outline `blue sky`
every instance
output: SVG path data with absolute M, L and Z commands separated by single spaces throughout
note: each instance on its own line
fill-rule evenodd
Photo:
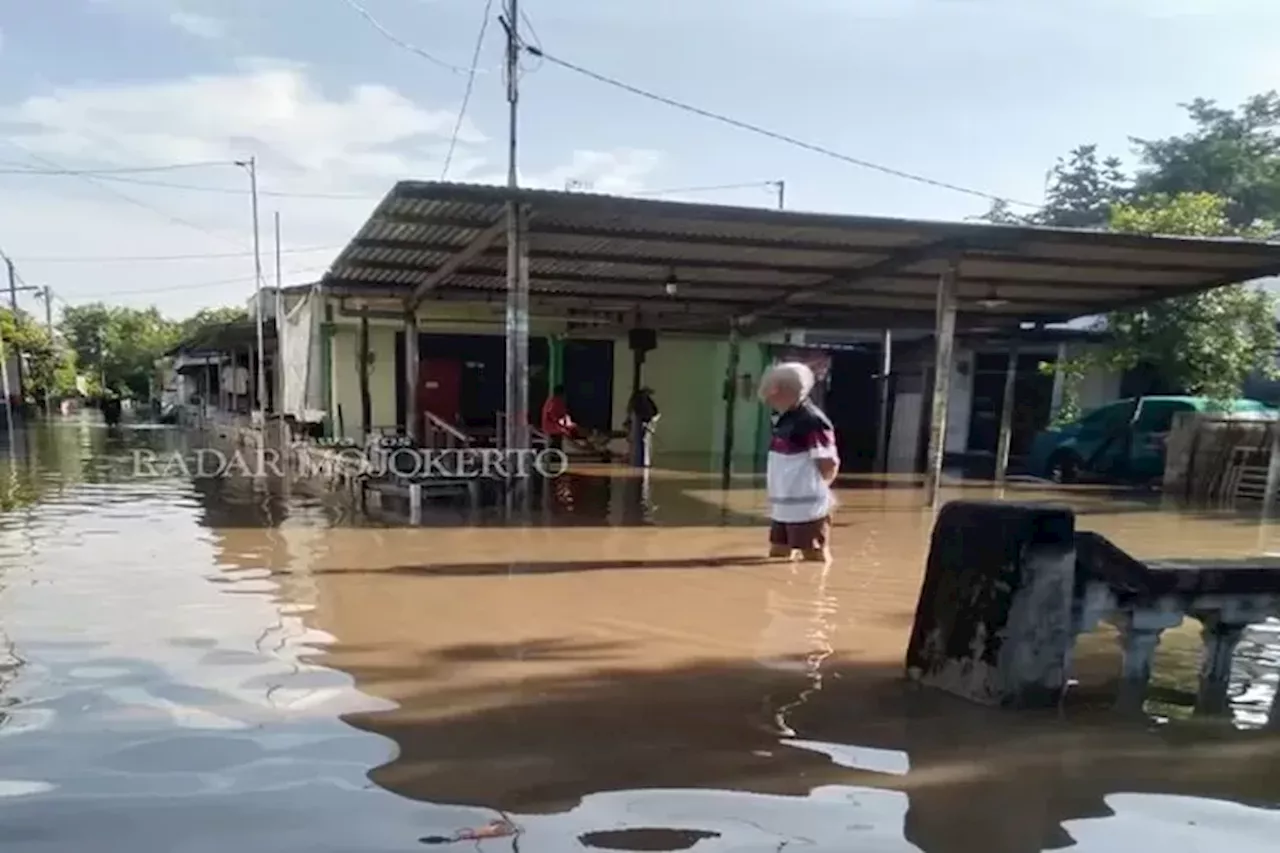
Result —
M 1179 103 L 1201 95 L 1232 104 L 1280 84 L 1280 56 L 1274 47 L 1280 4 L 1265 0 L 522 0 L 537 39 L 549 53 L 647 89 L 833 148 L 855 157 L 1001 196 L 1037 203 L 1054 158 L 1085 141 L 1125 157 L 1130 136 L 1160 136 L 1186 129 Z M 260 158 L 263 199 L 264 237 L 269 255 L 271 214 L 282 213 L 287 282 L 307 281 L 323 269 L 397 177 L 438 178 L 466 77 L 393 45 L 343 0 L 0 0 L 0 169 L 97 169 Z M 530 62 L 522 81 L 522 181 L 557 188 L 573 179 L 605 192 L 644 192 L 694 186 L 756 183 L 744 189 L 671 196 L 742 205 L 773 204 L 767 181 L 785 179 L 789 208 L 955 220 L 985 211 L 984 200 L 883 175 L 638 99 L 550 64 Z M 217 192 L 62 176 L 0 175 L 0 247 L 15 259 L 25 282 L 50 286 L 67 303 L 106 297 L 181 314 L 209 305 L 243 302 L 252 292 L 247 179 L 231 165 L 128 176 L 213 189 Z M 389 30 L 451 66 L 468 66 L 485 0 L 356 0 Z M 501 29 L 491 23 L 450 178 L 501 182 L 505 172 Z M 125 260 L 170 255 L 220 255 L 182 260 Z

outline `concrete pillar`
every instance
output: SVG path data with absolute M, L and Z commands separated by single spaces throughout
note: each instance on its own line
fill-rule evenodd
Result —
M 565 337 L 561 335 L 550 335 L 548 339 L 548 395 L 557 386 L 565 382 L 564 364 Z
M 370 340 L 369 313 L 367 305 L 361 307 L 357 359 L 360 407 L 361 443 L 366 443 L 372 433 L 371 404 L 369 381 L 370 351 Z
M 723 394 L 724 404 L 724 416 L 722 458 L 722 488 L 728 488 L 732 474 L 736 421 L 736 402 L 738 394 L 738 373 L 740 361 L 740 332 L 735 322 L 729 333 L 727 360 Z
M 248 412 L 251 424 L 253 413 L 260 408 L 260 391 L 257 387 L 255 378 L 257 374 L 256 353 L 252 347 L 246 347 L 247 379 L 246 386 L 248 405 Z
M 913 680 L 981 704 L 1006 707 L 1056 707 L 1067 684 L 1067 668 L 1075 638 L 1072 601 L 1076 568 L 1074 515 L 1070 508 L 1008 502 L 954 501 L 941 508 L 935 528 L 906 658 L 907 676 Z
M 419 336 L 416 313 L 416 309 L 409 309 L 405 314 L 404 345 L 406 396 L 406 435 L 416 445 L 422 443 L 422 426 L 419 410 L 419 379 L 420 365 Z
M 892 369 L 892 334 L 890 329 L 884 329 L 882 333 L 881 348 L 881 368 L 878 380 L 879 402 L 879 420 L 876 456 L 876 470 L 883 474 L 889 471 L 888 450 L 891 431 L 890 412 L 890 400 Z
M 1143 708 L 1156 650 L 1163 632 L 1181 625 L 1183 614 L 1174 610 L 1144 609 L 1121 615 L 1114 623 L 1120 632 L 1118 640 L 1122 650 L 1121 677 L 1116 700 L 1116 709 L 1127 712 L 1140 712 Z
M 1229 710 L 1228 692 L 1233 656 L 1247 626 L 1243 624 L 1233 624 L 1215 616 L 1207 616 L 1202 619 L 1202 636 L 1204 648 L 1196 707 L 1197 714 L 1217 715 Z
M 422 517 L 422 485 L 418 482 L 410 482 L 408 486 L 409 510 L 410 523 L 417 525 L 421 523 Z
M 1063 370 L 1063 365 L 1068 357 L 1068 348 L 1066 343 L 1059 343 L 1057 350 L 1057 354 L 1055 362 L 1054 379 L 1051 394 L 1051 421 L 1056 419 L 1062 407 L 1065 384 L 1065 374 Z
M 1006 370 L 996 454 L 995 479 L 997 483 L 1005 483 L 1010 452 L 1013 414 L 1016 401 L 1016 383 L 1019 349 L 1016 340 L 1010 348 Z
M 509 450 L 526 450 L 530 448 L 528 377 L 529 290 L 527 210 L 512 200 L 507 206 L 508 226 L 507 281 L 508 285 L 505 328 L 506 346 L 504 423 L 503 448 Z
M 336 439 L 338 434 L 336 415 L 337 411 L 335 383 L 333 367 L 333 338 L 334 334 L 333 315 L 333 307 L 325 299 L 324 319 L 320 326 L 320 351 L 321 391 L 326 411 L 324 428 L 325 436 L 330 439 Z
M 927 462 L 925 474 L 926 506 L 936 506 L 941 480 L 945 447 L 957 308 L 958 260 L 952 260 L 938 282 L 935 342 L 934 377 Z

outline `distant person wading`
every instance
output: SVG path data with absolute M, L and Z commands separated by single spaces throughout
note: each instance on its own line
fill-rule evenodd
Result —
M 630 444 L 632 465 L 639 468 L 648 468 L 651 464 L 651 452 L 653 432 L 660 417 L 660 412 L 653 398 L 651 389 L 643 387 L 634 393 L 628 405 L 627 428 Z
M 571 436 L 575 433 L 576 427 L 569 414 L 565 397 L 565 385 L 557 385 L 544 404 L 541 415 L 541 429 L 548 437 L 549 447 L 559 450 L 563 449 L 566 436 Z

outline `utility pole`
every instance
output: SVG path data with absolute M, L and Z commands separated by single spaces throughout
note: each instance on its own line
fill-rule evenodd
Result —
M 17 301 L 17 292 L 35 292 L 38 296 L 42 289 L 38 287 L 29 285 L 18 286 L 18 276 L 15 264 L 6 254 L 0 251 L 0 259 L 4 260 L 7 271 L 11 308 L 15 323 L 19 320 L 19 307 Z M 16 391 L 19 399 L 25 399 L 24 390 L 24 368 L 22 360 L 22 353 L 15 345 L 11 345 L 12 355 L 15 362 L 16 377 L 18 385 Z M 9 396 L 15 389 L 6 390 L 6 406 L 11 408 L 12 402 Z M 4 362 L 6 385 L 8 377 L 7 362 Z
M 14 420 L 12 408 L 12 399 L 9 378 L 7 352 L 2 337 L 0 337 L 0 372 L 3 376 L 3 391 L 5 398 L 5 407 L 8 443 L 12 455 L 14 443 Z
M 518 188 L 518 93 L 519 62 L 521 46 L 519 36 L 519 0 L 504 0 L 505 8 L 507 97 L 509 106 L 508 149 L 508 188 L 510 192 L 506 210 L 507 228 L 506 381 L 505 396 L 504 447 L 507 451 L 528 449 L 529 445 L 528 408 L 528 274 L 524 241 L 524 215 L 516 195 Z
M 777 204 L 778 210 L 785 210 L 785 192 L 786 184 L 785 180 L 778 180 L 773 183 L 777 191 Z
M 278 210 L 274 214 L 275 279 L 274 322 L 276 333 L 276 351 L 274 363 L 275 385 L 275 412 L 279 422 L 280 454 L 286 454 L 290 452 L 288 445 L 288 427 L 285 417 L 285 366 L 284 362 L 285 326 L 285 317 L 282 287 L 282 265 L 281 218 Z M 286 465 L 290 461 L 286 455 Z
M 258 352 L 256 378 L 258 403 L 264 434 L 266 425 L 265 408 L 265 353 L 263 281 L 259 219 L 259 200 L 256 163 L 256 155 L 245 161 L 237 161 L 237 165 L 247 169 L 250 181 L 252 212 L 253 244 L 255 276 L 255 310 Z
M 53 293 L 50 286 L 46 286 L 43 291 L 46 327 L 52 352 L 56 353 L 57 349 L 56 344 L 52 308 Z M 51 372 L 49 384 L 45 391 L 45 400 L 46 418 L 52 419 L 52 410 L 53 375 Z
M 18 290 L 16 269 L 12 260 L 5 255 L 4 259 L 6 263 L 11 307 L 15 323 L 17 322 L 19 307 L 18 309 L 17 294 Z M 24 394 L 24 372 L 21 355 L 15 345 L 14 352 L 17 378 L 18 392 L 19 396 L 25 399 Z M 10 392 L 6 391 L 6 395 Z

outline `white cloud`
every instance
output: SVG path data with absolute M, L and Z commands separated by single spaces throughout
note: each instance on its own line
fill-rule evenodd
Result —
M 195 37 L 210 40 L 216 40 L 225 37 L 227 30 L 225 23 L 221 20 L 207 15 L 179 10 L 170 13 L 169 20 L 172 25 Z
M 314 280 L 361 225 L 394 181 L 405 179 L 436 179 L 440 173 L 457 113 L 426 107 L 381 84 L 357 83 L 342 90 L 323 90 L 303 65 L 260 60 L 241 62 L 232 72 L 153 82 L 65 87 L 0 106 L 0 145 L 12 148 L 4 156 L 32 167 L 103 168 L 214 161 L 224 164 L 256 153 L 260 163 L 263 244 L 267 270 L 272 271 L 271 214 L 281 212 L 285 248 L 332 247 L 317 252 L 285 254 L 285 283 Z M 228 165 L 133 175 L 129 179 L 213 188 L 216 193 L 64 176 L 0 176 L 0 234 L 28 282 L 51 287 L 74 303 L 98 296 L 134 304 L 155 304 L 177 316 L 207 305 L 243 303 L 253 288 L 247 181 L 243 171 Z M 574 150 L 569 163 L 522 175 L 524 185 L 560 188 L 569 180 L 581 181 L 600 193 L 638 190 L 660 160 L 655 152 L 624 149 L 615 151 Z M 465 121 L 450 172 L 451 180 L 505 183 L 499 149 L 471 121 Z M 165 262 L 59 263 L 49 258 L 223 254 L 239 256 Z M 351 198 L 317 199 L 293 194 L 355 195 Z M 188 285 L 237 278 L 242 281 L 204 287 Z
M 57 156 L 119 162 L 131 165 L 213 160 L 230 161 L 256 151 L 265 165 L 292 172 L 314 172 L 351 177 L 398 176 L 424 172 L 438 161 L 435 150 L 444 148 L 456 116 L 451 110 L 426 110 L 392 89 L 376 84 L 360 84 L 338 97 L 330 97 L 311 82 L 304 66 L 254 60 L 227 74 L 198 76 L 166 82 L 93 87 L 63 88 L 0 111 L 0 119 L 20 143 Z M 486 141 L 473 124 L 466 120 L 459 138 L 464 147 Z
M 522 183 L 528 186 L 553 189 L 562 189 L 571 182 L 591 192 L 607 194 L 625 194 L 635 192 L 644 187 L 644 179 L 655 171 L 660 162 L 660 154 L 655 151 L 639 149 L 620 149 L 612 151 L 575 150 L 569 164 L 541 173 L 522 175 Z

